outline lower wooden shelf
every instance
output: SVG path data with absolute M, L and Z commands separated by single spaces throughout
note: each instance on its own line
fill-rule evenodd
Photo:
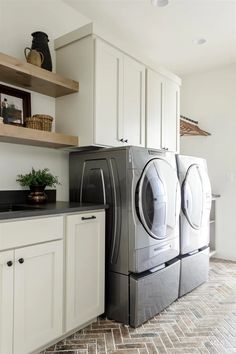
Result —
M 28 145 L 49 148 L 56 148 L 77 147 L 79 142 L 78 137 L 74 136 L 66 135 L 59 133 L 50 132 L 21 127 L 0 123 L 0 142 Z

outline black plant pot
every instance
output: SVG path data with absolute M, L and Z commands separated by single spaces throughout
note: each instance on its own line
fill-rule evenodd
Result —
M 30 193 L 27 198 L 29 203 L 34 204 L 39 204 L 46 203 L 47 199 L 47 196 L 45 192 L 45 187 L 47 186 L 30 186 Z
M 34 49 L 43 54 L 44 58 L 43 62 L 41 66 L 43 68 L 49 71 L 52 71 L 52 62 L 49 48 L 48 43 L 49 41 L 48 36 L 47 34 L 43 32 L 38 31 L 31 34 L 33 38 L 32 43 L 31 49 Z

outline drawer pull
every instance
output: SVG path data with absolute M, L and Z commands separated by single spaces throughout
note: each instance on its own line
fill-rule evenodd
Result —
M 17 261 L 21 264 L 25 263 L 24 262 L 24 259 L 22 258 L 21 258 Z
M 7 264 L 8 267 L 10 267 L 14 264 L 13 263 L 12 261 L 8 261 Z
M 96 216 L 92 216 L 90 217 L 83 217 L 81 218 L 83 221 L 86 220 L 96 219 Z

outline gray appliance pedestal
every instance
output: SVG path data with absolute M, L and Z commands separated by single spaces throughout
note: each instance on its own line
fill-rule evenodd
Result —
M 176 259 L 166 263 L 164 268 L 155 272 L 148 271 L 141 274 L 132 274 L 128 276 L 116 273 L 110 274 L 109 287 L 109 304 L 106 312 L 108 317 L 136 328 L 137 327 L 163 310 L 178 298 L 179 288 L 180 260 Z
M 209 247 L 201 250 L 194 254 L 190 255 L 183 256 L 180 261 L 181 261 L 180 274 L 180 286 L 179 295 L 180 297 L 184 295 L 208 280 L 209 266 Z

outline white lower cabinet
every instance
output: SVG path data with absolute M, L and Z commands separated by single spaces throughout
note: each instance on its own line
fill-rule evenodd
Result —
M 14 274 L 13 266 L 14 256 L 14 251 L 5 251 L 0 253 L 0 354 L 12 354 L 13 326 L 13 304 Z
M 80 326 L 91 320 L 104 312 L 104 292 L 105 260 L 105 211 L 88 213 L 66 216 L 66 332 Z
M 56 241 L 15 250 L 15 267 L 14 286 L 15 290 L 14 297 L 14 333 L 13 354 L 25 354 L 30 352 L 56 338 L 62 334 L 62 307 L 63 301 L 62 297 L 63 291 L 63 261 L 63 252 L 62 241 Z
M 69 331 L 85 324 L 104 312 L 105 256 L 105 210 L 88 213 L 76 213 L 44 218 L 35 218 L 0 222 L 0 354 L 29 354 L 38 352 L 44 346 L 49 345 L 53 341 L 58 340 Z M 30 231 L 32 235 L 31 244 L 27 245 L 29 241 Z M 20 247 L 20 242 L 16 236 L 17 233 L 24 247 Z M 63 238 L 65 225 L 66 232 L 64 241 Z M 63 327 L 63 317 L 66 321 Z M 41 242 L 42 238 L 48 242 Z M 66 245 L 65 253 L 63 250 Z
M 62 241 L 53 241 L 48 243 L 21 248 L 15 250 L 0 252 L 0 354 L 27 354 L 56 338 L 62 334 L 62 309 L 63 301 L 62 296 L 63 266 L 62 258 L 63 252 Z

